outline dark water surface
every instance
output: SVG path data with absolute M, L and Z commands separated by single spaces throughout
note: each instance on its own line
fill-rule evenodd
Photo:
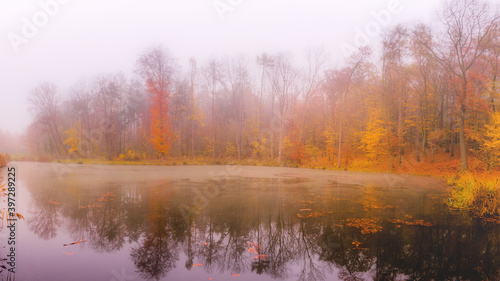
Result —
M 430 178 L 311 170 L 287 168 L 211 166 L 174 166 L 168 167 L 73 165 L 26 163 L 13 163 L 17 171 L 16 207 L 27 219 L 17 223 L 16 244 L 16 280 L 308 280 L 451 280 L 500 280 L 500 226 L 493 223 L 485 223 L 462 214 L 450 213 L 444 203 L 447 190 L 442 180 Z M 2 246 L 6 245 L 7 229 L 4 224 L 0 232 Z M 7 256 L 7 247 L 0 250 L 1 257 Z M 2 281 L 8 277 L 5 270 L 0 275 Z M 6 169 L 0 172 L 6 178 Z

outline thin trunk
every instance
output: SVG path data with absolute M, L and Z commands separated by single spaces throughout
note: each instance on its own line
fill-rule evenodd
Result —
M 453 117 L 450 117 L 450 132 L 451 130 L 450 137 L 450 156 L 453 157 L 454 157 L 454 155 L 455 135 L 453 125 Z
M 339 124 L 339 134 L 338 153 L 338 159 L 337 168 L 340 168 L 341 166 L 341 159 L 342 141 L 342 126 L 344 109 L 343 108 L 345 105 L 346 98 L 346 94 L 345 92 L 343 99 L 343 105 L 341 108 Z
M 212 98 L 212 122 L 213 126 L 212 131 L 213 129 L 212 147 L 212 161 L 216 160 L 215 159 L 215 151 L 216 133 L 216 129 L 215 104 L 215 93 Z
M 467 153 L 466 145 L 465 140 L 465 111 L 466 110 L 462 109 L 460 118 L 459 119 L 459 124 L 460 128 L 459 135 L 460 144 L 461 164 L 461 171 L 464 172 L 468 170 Z
M 271 141 L 271 160 L 274 160 L 274 128 L 273 124 L 274 120 L 274 97 L 272 97 L 271 112 L 271 118 L 270 129 L 271 137 L 270 135 Z
M 403 102 L 402 91 L 401 91 L 399 96 L 399 100 L 398 121 L 398 146 L 399 162 L 398 166 L 401 167 L 402 163 L 402 122 L 403 116 L 402 118 L 403 106 Z
M 417 105 L 417 112 L 416 131 L 416 153 L 417 161 L 420 162 L 419 146 L 419 142 L 420 118 L 420 102 L 421 104 L 420 97 L 420 92 L 417 91 L 418 100 Z

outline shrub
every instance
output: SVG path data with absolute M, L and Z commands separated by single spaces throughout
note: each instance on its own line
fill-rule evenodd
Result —
M 139 161 L 141 157 L 141 154 L 139 153 L 137 153 L 131 150 L 128 150 L 125 154 L 121 153 L 119 156 L 119 160 L 124 161 L 122 160 L 129 161 Z
M 466 174 L 450 179 L 449 183 L 454 187 L 449 200 L 448 204 L 451 208 L 470 210 L 475 216 L 500 216 L 500 180 L 488 180 L 477 177 L 467 172 Z

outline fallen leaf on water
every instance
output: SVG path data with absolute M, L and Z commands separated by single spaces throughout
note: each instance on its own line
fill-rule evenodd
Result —
M 362 234 L 376 233 L 382 230 L 382 226 L 378 225 L 380 221 L 377 219 L 362 218 L 360 219 L 347 219 L 347 221 L 346 226 L 350 227 L 354 227 L 360 229 Z
M 92 205 L 83 206 L 79 207 L 82 209 L 89 208 L 94 208 L 101 207 L 100 205 L 96 204 L 90 204 Z
M 406 221 L 398 219 L 388 219 L 388 221 L 392 223 L 397 224 L 396 227 L 401 227 L 400 223 L 401 224 L 403 224 L 411 226 L 424 226 L 428 227 L 433 226 L 433 224 L 429 222 L 424 222 L 426 221 L 422 220 Z
M 203 266 L 203 264 L 201 263 L 197 263 L 199 264 L 193 264 L 192 267 Z
M 330 214 L 334 212 L 332 211 L 322 211 L 318 212 L 308 213 L 301 215 L 303 214 L 297 214 L 297 217 L 302 218 L 313 218 L 321 216 L 325 216 L 326 214 Z
M 210 277 L 207 279 L 212 280 L 214 279 Z
M 61 204 L 61 203 L 54 201 L 49 201 L 47 202 L 54 205 L 58 205 Z
M 232 274 L 233 278 L 234 277 L 240 276 L 240 274 Z
M 87 242 L 88 240 L 79 239 L 78 241 L 70 243 L 64 244 L 63 245 L 63 246 L 76 245 L 82 242 Z
M 73 255 L 75 253 L 71 252 L 65 252 L 63 251 L 62 253 L 69 256 L 69 255 Z

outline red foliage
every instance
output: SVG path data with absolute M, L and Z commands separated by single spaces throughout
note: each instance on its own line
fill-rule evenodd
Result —
M 168 100 L 170 93 L 168 89 L 168 83 L 164 82 L 161 85 L 157 82 L 148 79 L 147 84 L 148 91 L 150 95 L 150 133 L 151 135 L 150 140 L 154 148 L 162 158 L 167 155 L 170 149 L 173 135 L 171 134 L 170 123 L 168 114 L 169 104 Z

